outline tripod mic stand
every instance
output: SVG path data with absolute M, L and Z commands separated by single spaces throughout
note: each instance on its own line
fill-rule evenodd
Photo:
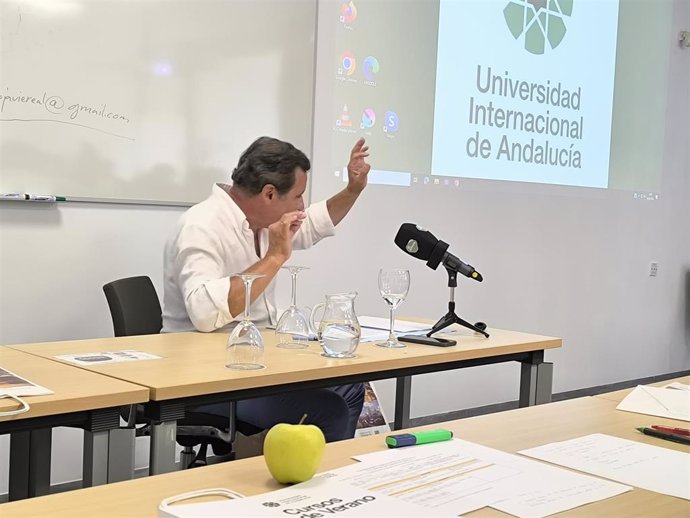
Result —
M 449 276 L 448 284 L 450 291 L 450 297 L 448 305 L 448 312 L 436 322 L 429 333 L 425 336 L 429 337 L 433 334 L 455 323 L 465 327 L 483 335 L 488 338 L 489 334 L 485 330 L 486 326 L 484 323 L 483 327 L 471 324 L 458 316 L 455 312 L 455 302 L 454 297 L 455 289 L 457 286 L 457 272 L 453 270 L 446 268 Z
M 455 312 L 455 308 L 454 293 L 457 286 L 457 272 L 452 269 L 446 268 L 449 277 L 448 284 L 450 291 L 450 298 L 448 306 L 448 313 L 439 320 L 425 336 L 409 335 L 399 337 L 400 341 L 443 347 L 456 345 L 457 341 L 448 339 L 432 337 L 433 334 L 447 327 L 452 324 L 456 323 L 483 335 L 488 338 L 489 334 L 485 331 L 486 325 L 482 323 L 477 323 L 481 325 L 474 325 L 469 323 L 458 316 Z

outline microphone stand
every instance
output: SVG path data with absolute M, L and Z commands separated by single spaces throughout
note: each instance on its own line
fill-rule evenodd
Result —
M 450 291 L 450 297 L 448 305 L 448 312 L 436 322 L 429 333 L 425 336 L 429 337 L 433 334 L 455 323 L 465 327 L 483 335 L 488 338 L 489 334 L 483 329 L 464 320 L 455 313 L 455 303 L 454 296 L 457 285 L 457 271 L 447 268 L 446 268 L 449 277 L 448 284 Z

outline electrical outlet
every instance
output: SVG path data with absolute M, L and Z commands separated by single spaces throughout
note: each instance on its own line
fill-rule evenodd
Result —
M 658 269 L 659 267 L 658 262 L 650 262 L 649 272 L 649 276 L 657 276 L 658 274 Z
M 681 47 L 683 47 L 690 48 L 690 31 L 681 31 L 679 34 L 679 40 Z

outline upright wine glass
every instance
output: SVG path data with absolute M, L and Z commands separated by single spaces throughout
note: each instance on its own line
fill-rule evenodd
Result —
M 264 274 L 251 274 L 240 273 L 232 275 L 242 278 L 245 288 L 245 308 L 242 321 L 238 323 L 229 336 L 226 349 L 226 368 L 240 370 L 253 370 L 265 368 L 263 362 L 264 348 L 263 339 L 261 333 L 250 317 L 250 309 L 251 287 L 254 280 L 264 276 Z
M 291 349 L 301 349 L 309 347 L 309 339 L 310 331 L 308 319 L 297 306 L 296 302 L 297 276 L 300 271 L 309 268 L 302 266 L 283 266 L 291 273 L 292 285 L 291 306 L 281 315 L 276 327 L 277 347 Z
M 392 348 L 402 348 L 407 346 L 403 343 L 399 342 L 394 332 L 394 328 L 395 318 L 394 314 L 396 309 L 405 299 L 408 293 L 410 285 L 410 275 L 409 270 L 397 269 L 380 269 L 378 278 L 379 292 L 389 307 L 390 313 L 390 326 L 389 337 L 385 342 L 377 343 L 378 346 Z

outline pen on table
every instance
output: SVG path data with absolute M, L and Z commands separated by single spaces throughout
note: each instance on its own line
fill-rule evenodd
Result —
M 661 432 L 651 428 L 642 427 L 638 427 L 637 430 L 646 435 L 670 441 L 686 445 L 690 445 L 690 437 L 681 435 L 670 434 Z
M 30 201 L 51 202 L 55 202 L 66 201 L 66 198 L 62 196 L 48 195 L 25 194 L 25 200 Z
M 404 434 L 400 434 L 387 436 L 385 440 L 388 447 L 390 448 L 394 448 L 445 441 L 449 440 L 453 438 L 453 432 L 445 429 L 437 429 L 435 430 L 420 432 L 415 432 Z
M 292 339 L 294 340 L 298 340 L 317 341 L 319 337 L 315 334 L 308 333 L 310 334 L 296 335 L 292 335 Z
M 62 196 L 48 195 L 41 195 L 25 193 L 0 193 L 0 201 L 4 200 L 15 201 L 27 201 L 50 202 L 62 202 L 67 201 L 66 197 Z
M 25 201 L 25 194 L 21 193 L 0 193 L 0 200 Z
M 681 428 L 673 427 L 668 427 L 660 425 L 652 425 L 651 428 L 660 432 L 665 433 L 690 437 L 690 429 Z

